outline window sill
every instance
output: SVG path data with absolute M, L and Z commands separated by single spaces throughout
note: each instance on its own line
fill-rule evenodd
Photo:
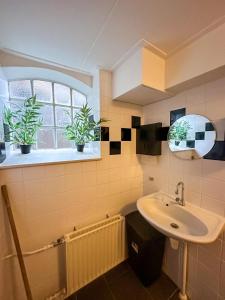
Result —
M 55 150 L 51 150 L 34 150 L 29 154 L 22 154 L 16 151 L 9 155 L 5 160 L 5 161 L 0 164 L 0 169 L 8 168 L 12 168 L 25 166 L 29 166 L 49 164 L 76 162 L 93 160 L 97 160 L 101 159 L 99 151 L 94 152 L 84 148 L 84 152 L 82 153 L 77 152 L 75 149 L 59 149 Z

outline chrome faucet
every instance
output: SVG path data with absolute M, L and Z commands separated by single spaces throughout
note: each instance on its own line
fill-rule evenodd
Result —
M 180 181 L 179 183 L 178 181 L 178 185 L 177 183 L 175 194 L 178 195 L 179 195 L 179 188 L 181 185 L 181 197 L 177 196 L 175 199 L 175 200 L 179 205 L 184 206 L 185 206 L 184 193 L 184 183 Z

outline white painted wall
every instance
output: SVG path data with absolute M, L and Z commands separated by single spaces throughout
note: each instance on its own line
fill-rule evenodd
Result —
M 204 35 L 189 45 L 188 45 L 174 54 L 168 57 L 166 61 L 166 88 L 168 89 L 196 77 L 225 65 L 225 42 L 224 38 L 225 32 L 225 24 L 220 26 Z
M 49 81 L 59 82 L 63 84 L 67 85 L 87 95 L 88 97 L 92 92 L 92 87 L 91 87 L 83 82 L 73 77 L 62 72 L 57 71 L 46 68 L 32 67 L 24 67 L 12 66 L 8 66 L 6 67 L 2 67 L 5 77 L 8 80 L 13 80 L 34 79 L 41 79 Z
M 2 50 L 0 50 L 0 62 L 3 68 L 4 67 L 10 67 L 37 68 L 55 71 L 55 73 L 59 73 L 64 74 L 71 77 L 75 80 L 79 81 L 86 85 L 90 87 L 92 86 L 92 75 L 90 74 L 79 72 L 73 69 L 67 68 L 60 65 L 55 64 L 40 60 L 34 59 L 32 57 L 19 55 L 10 52 L 6 52 Z
M 167 142 L 162 142 L 162 155 L 158 157 L 142 156 L 141 162 L 143 170 L 144 190 L 144 195 L 155 191 L 162 190 L 174 194 L 176 185 L 179 181 L 183 181 L 185 185 L 185 200 L 221 215 L 225 217 L 225 161 L 220 161 L 206 160 L 202 159 L 193 161 L 182 160 L 178 158 L 170 152 Z M 192 300 L 212 300 L 217 299 L 221 300 L 225 298 L 225 231 L 214 243 L 203 246 L 190 245 L 188 289 Z M 146 106 L 144 109 L 144 120 L 145 124 L 157 122 L 163 122 L 163 126 L 168 126 L 170 122 L 170 111 L 176 109 L 186 107 L 187 114 L 201 114 L 214 121 L 225 118 L 225 78 L 208 83 L 186 91 L 179 94 L 166 100 Z M 164 267 L 169 276 L 178 284 L 180 284 L 181 276 L 181 270 L 179 254 L 178 250 L 173 250 L 167 242 L 167 247 Z M 148 177 L 154 177 L 154 181 L 149 181 Z M 225 130 L 223 125 L 223 134 Z

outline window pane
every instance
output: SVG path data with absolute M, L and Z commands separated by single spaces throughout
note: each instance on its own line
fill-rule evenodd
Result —
M 43 128 L 41 129 L 39 129 L 37 136 L 37 148 L 40 149 L 45 149 L 54 148 L 54 131 L 53 129 Z
M 65 133 L 64 129 L 57 129 L 57 148 L 71 148 L 72 146 L 72 142 L 67 140 L 65 137 Z
M 42 106 L 40 110 L 42 117 L 43 121 L 43 125 L 50 126 L 54 126 L 53 108 L 53 106 L 49 105 L 45 105 L 43 106 Z
M 24 101 L 12 101 L 8 102 L 10 103 L 10 108 L 14 113 L 19 110 L 20 110 L 23 105 Z M 16 118 L 12 118 L 14 119 L 15 122 L 16 120 Z
M 76 106 L 80 107 L 84 105 L 85 103 L 86 105 L 86 96 L 74 90 L 72 90 L 72 96 L 73 106 Z
M 6 97 L 7 95 L 8 97 L 8 85 L 6 80 L 0 79 L 0 96 Z
M 81 110 L 77 108 L 73 108 L 73 117 L 74 117 L 76 113 L 80 111 Z
M 23 80 L 21 81 L 15 81 L 9 82 L 9 89 L 10 97 L 15 98 L 19 98 L 24 99 L 28 98 L 32 96 L 31 88 L 31 84 L 29 80 Z
M 71 122 L 71 118 L 70 117 L 71 113 L 71 109 L 69 108 L 62 107 L 58 106 L 55 107 L 56 122 L 56 126 L 64 127 L 65 126 Z M 68 114 L 69 112 L 69 116 Z
M 45 102 L 52 102 L 52 83 L 50 82 L 35 80 L 33 82 L 34 91 L 34 95 L 35 93 L 37 97 L 37 100 Z
M 55 102 L 58 104 L 69 105 L 67 106 L 71 105 L 70 96 L 70 88 L 67 87 L 63 85 L 55 83 L 54 86 L 54 90 Z
M 9 104 L 10 102 L 10 107 L 13 112 L 14 112 L 20 109 L 23 105 L 24 101 L 10 101 Z

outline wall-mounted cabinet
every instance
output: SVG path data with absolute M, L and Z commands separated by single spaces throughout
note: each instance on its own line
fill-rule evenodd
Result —
M 136 136 L 136 154 L 153 155 L 161 155 L 161 140 L 159 137 L 159 131 L 160 131 L 162 127 L 162 123 L 156 123 L 152 124 L 144 125 L 137 129 Z
M 149 104 L 169 97 L 174 94 L 204 83 L 212 81 L 225 76 L 225 43 L 218 43 L 225 34 L 225 25 L 224 23 L 201 36 L 192 43 L 188 44 L 171 54 L 162 56 L 162 54 L 156 50 L 150 49 L 147 45 L 142 48 L 143 44 L 137 46 L 136 50 L 119 64 L 113 71 L 113 81 L 112 85 L 113 95 L 113 100 L 117 100 L 127 102 L 143 105 Z
M 172 95 L 165 90 L 165 59 L 153 53 L 149 49 L 143 48 L 139 49 L 128 58 L 119 66 L 114 70 L 113 75 L 113 100 L 115 100 L 143 105 L 144 105 L 160 100 L 164 99 Z

